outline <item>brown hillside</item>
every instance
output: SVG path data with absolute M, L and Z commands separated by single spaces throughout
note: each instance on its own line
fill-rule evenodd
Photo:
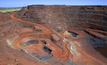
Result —
M 66 29 L 70 29 L 75 27 L 88 28 L 94 29 L 107 31 L 107 6 L 73 6 L 57 5 L 31 5 L 33 6 L 29 6 L 25 7 L 15 15 L 15 16 L 24 20 L 27 20 L 33 22 L 37 21 L 35 22 L 40 23 L 51 23 L 50 26 L 51 26 L 55 29 L 59 30 Z

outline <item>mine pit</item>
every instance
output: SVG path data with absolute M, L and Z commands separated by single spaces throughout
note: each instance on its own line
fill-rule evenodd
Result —
M 33 40 L 29 40 L 28 43 L 33 44 L 39 44 L 39 40 L 35 40 L 37 39 Z
M 85 30 L 86 31 L 83 31 L 91 36 L 93 37 L 91 38 L 90 39 L 91 42 L 92 40 L 91 44 L 95 49 L 97 51 L 105 57 L 107 58 L 107 51 L 106 53 L 107 49 L 107 43 L 106 42 L 107 40 L 104 40 L 104 39 L 97 36 Z M 95 32 L 98 33 L 102 35 L 106 35 L 107 33 L 99 32 Z
M 72 31 L 68 31 L 71 35 L 71 37 L 77 37 L 77 35 L 80 35 Z
M 6 65 L 2 63 L 9 63 L 7 59 L 9 58 L 7 57 L 13 58 L 12 62 L 14 63 L 12 65 L 20 64 L 21 65 L 67 65 L 107 65 L 107 25 L 107 15 L 106 17 L 107 10 L 107 6 L 80 6 L 52 5 L 41 5 L 43 6 L 37 5 L 30 5 L 26 7 L 21 8 L 23 9 L 22 10 L 13 12 L 5 13 L 6 14 L 0 13 L 0 21 L 2 21 L 0 25 L 1 37 L 0 38 L 0 65 Z M 17 59 L 21 59 L 19 60 L 17 62 Z
M 26 46 L 34 44 L 40 44 L 39 40 L 38 40 L 34 39 L 36 40 L 30 40 L 24 43 L 20 43 L 21 46 Z
M 43 50 L 49 54 L 51 54 L 52 50 L 45 46 L 44 45 Z
M 45 45 L 47 44 L 47 42 L 43 40 L 40 40 L 41 43 Z

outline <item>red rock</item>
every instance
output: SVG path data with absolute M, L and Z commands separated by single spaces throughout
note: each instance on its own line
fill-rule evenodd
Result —
M 29 28 L 24 28 L 20 30 L 20 33 L 24 33 L 33 32 L 33 30 Z
M 52 35 L 52 36 L 56 42 L 57 41 L 61 39 L 57 36 L 58 35 L 52 34 Z

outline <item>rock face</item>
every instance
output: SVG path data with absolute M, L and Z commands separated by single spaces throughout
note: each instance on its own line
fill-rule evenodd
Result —
M 29 6 L 22 8 L 22 10 L 17 12 L 5 13 L 6 14 L 4 15 L 0 15 L 2 16 L 2 20 L 1 18 L 0 21 L 2 21 L 0 25 L 0 65 L 8 64 L 19 65 L 65 65 L 107 65 L 107 54 L 104 55 L 96 51 L 95 49 L 98 49 L 103 48 L 105 51 L 107 47 L 107 18 L 106 20 L 107 14 L 107 6 L 79 6 L 51 5 L 52 6 L 46 5 L 31 5 L 33 6 Z M 5 20 L 5 15 L 9 16 L 7 16 Z M 7 18 L 10 17 L 10 19 Z
M 50 23 L 50 27 L 51 26 L 58 31 L 58 30 L 67 29 L 76 28 L 74 27 L 88 28 L 100 30 L 104 30 L 107 31 L 107 6 L 70 6 L 60 5 L 62 6 L 58 5 L 49 5 L 51 6 L 45 5 L 31 5 L 33 6 L 29 6 L 22 8 L 22 10 L 18 12 L 17 13 L 15 16 L 24 20 L 26 20 L 38 23 Z M 49 26 L 48 24 L 47 26 Z

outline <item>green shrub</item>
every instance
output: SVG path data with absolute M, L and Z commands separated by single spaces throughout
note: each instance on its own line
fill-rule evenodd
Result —
M 17 11 L 21 10 L 21 7 L 13 8 L 1 8 L 0 6 L 0 12 L 4 12 L 2 13 L 8 12 Z

